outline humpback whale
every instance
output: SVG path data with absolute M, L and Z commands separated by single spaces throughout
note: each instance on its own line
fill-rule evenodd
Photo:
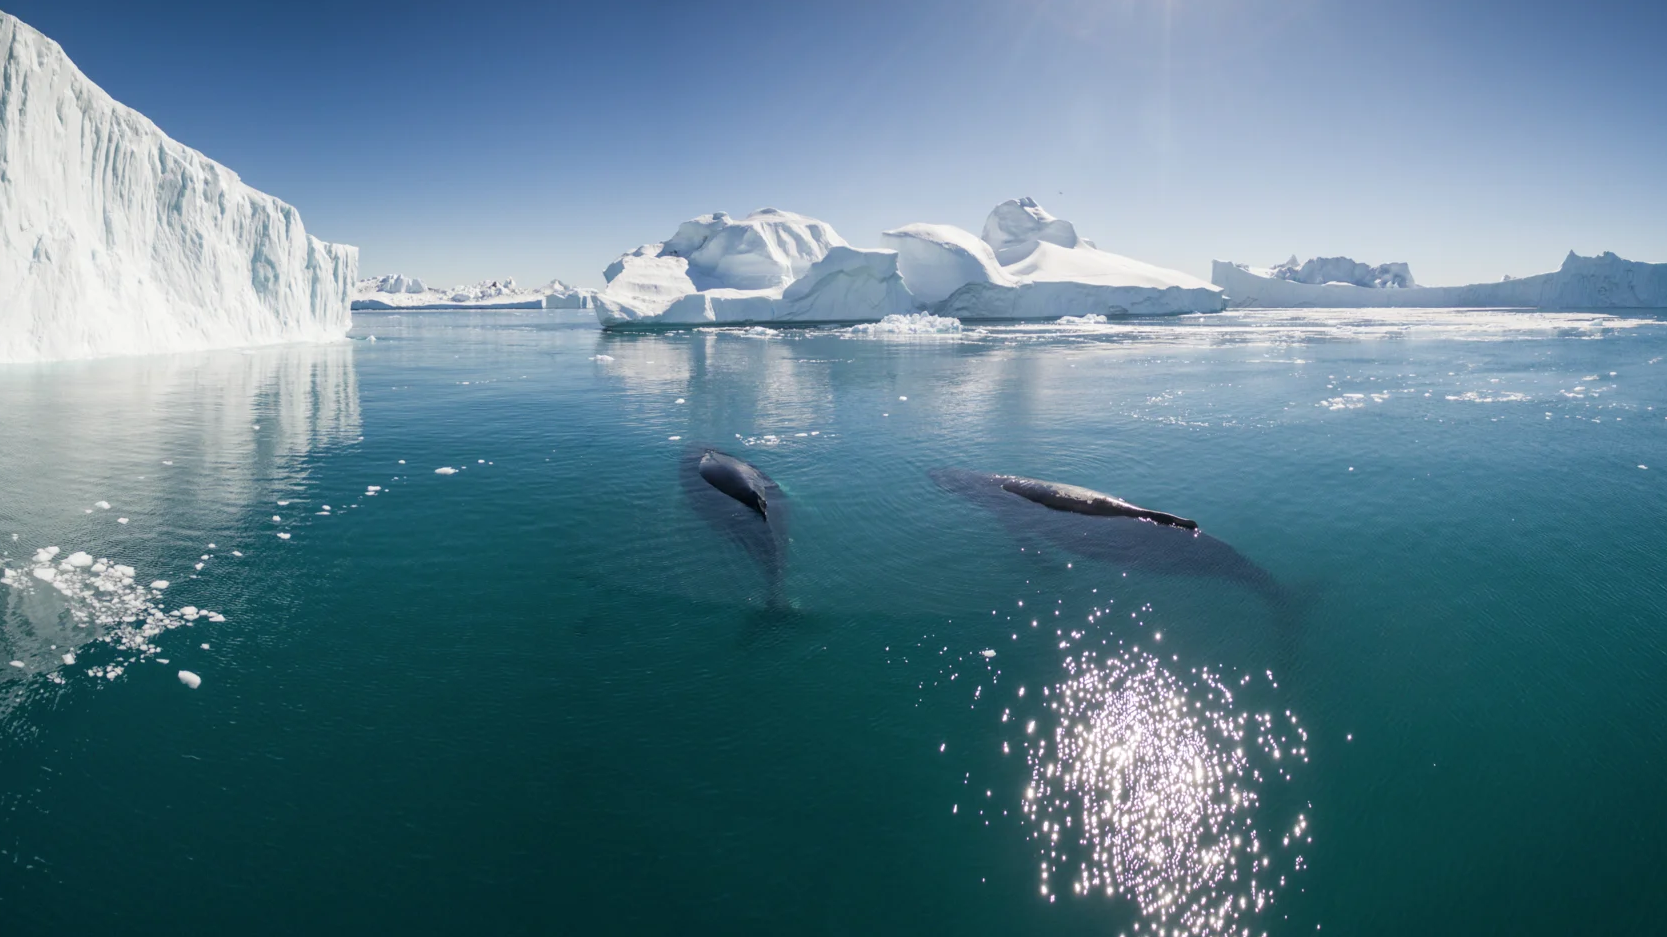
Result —
M 1076 555 L 1124 567 L 1165 574 L 1220 578 L 1237 583 L 1277 605 L 1287 605 L 1285 590 L 1268 573 L 1228 544 L 1198 530 L 1196 522 L 1176 515 L 1147 509 L 1091 489 L 1017 476 L 941 467 L 927 473 L 938 486 L 991 511 L 1008 530 L 1019 538 L 1037 538 Z
M 782 592 L 788 536 L 787 500 L 775 482 L 753 465 L 714 448 L 692 445 L 685 451 L 682 461 L 681 481 L 685 497 L 698 514 L 712 527 L 740 545 L 762 567 L 769 585 L 769 604 L 773 607 L 783 605 Z

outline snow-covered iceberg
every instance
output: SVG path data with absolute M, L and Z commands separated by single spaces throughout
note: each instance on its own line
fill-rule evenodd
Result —
M 0 13 L 0 362 L 25 362 L 343 338 L 350 326 L 349 295 L 356 273 L 357 249 L 309 236 L 295 208 L 242 182 L 234 172 L 165 135 L 151 120 L 114 100 L 80 71 L 57 43 L 8 14 Z
M 1071 223 L 1052 216 L 1030 198 L 1007 200 L 991 211 L 981 237 L 1000 265 L 1000 278 L 983 272 L 931 306 L 934 313 L 962 319 L 1056 319 L 1063 315 L 1156 315 L 1219 311 L 1226 305 L 1222 289 L 1195 277 L 1099 249 L 1093 242 L 1079 236 Z M 967 246 L 973 235 L 948 226 L 934 225 L 932 235 L 946 241 L 952 232 L 956 243 Z M 911 232 L 922 225 L 887 232 L 893 245 L 902 237 L 920 238 Z M 935 275 L 930 278 L 940 288 L 945 279 Z M 905 267 L 905 281 L 913 283 L 909 267 Z
M 427 287 L 421 279 L 395 274 L 359 280 L 355 286 L 351 306 L 355 310 L 379 310 L 400 309 L 423 310 L 468 309 L 539 309 L 547 307 L 547 297 L 558 293 L 564 296 L 578 291 L 555 280 L 544 288 L 526 289 L 517 287 L 514 279 L 492 280 L 444 289 Z
M 1404 288 L 1416 286 L 1407 263 L 1394 262 L 1371 266 L 1346 257 L 1316 257 L 1302 263 L 1293 255 L 1287 262 L 1260 273 L 1267 277 L 1309 284 L 1341 283 L 1371 288 Z
M 643 246 L 618 258 L 604 272 L 609 285 L 592 299 L 604 328 L 773 321 L 873 322 L 919 310 L 962 319 L 1056 319 L 1063 315 L 1146 315 L 1220 310 L 1224 305 L 1223 290 L 1199 279 L 1103 251 L 1027 198 L 998 204 L 986 224 L 983 238 L 947 224 L 913 224 L 883 233 L 883 250 L 852 249 L 826 222 L 768 208 L 736 221 L 722 212 L 685 222 L 671 240 Z
M 1589 258 L 1570 252 L 1558 271 L 1496 282 L 1444 287 L 1407 285 L 1403 287 L 1365 286 L 1350 282 L 1306 282 L 1276 275 L 1279 267 L 1262 270 L 1220 260 L 1213 263 L 1212 281 L 1227 291 L 1230 306 L 1241 308 L 1374 307 L 1586 309 L 1595 308 L 1667 308 L 1667 265 L 1629 261 L 1608 252 Z
M 916 306 L 898 271 L 894 251 L 852 249 L 829 224 L 806 216 L 767 207 L 738 220 L 720 212 L 687 221 L 665 242 L 646 245 L 619 257 L 603 271 L 609 285 L 592 298 L 603 327 L 790 321 L 867 321 L 910 311 Z

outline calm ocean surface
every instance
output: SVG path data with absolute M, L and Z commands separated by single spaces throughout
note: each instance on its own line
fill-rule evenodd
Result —
M 1667 904 L 1667 320 L 1653 314 L 1266 311 L 1089 326 L 1008 326 L 943 336 L 862 336 L 833 330 L 602 335 L 585 313 L 362 313 L 344 344 L 0 369 L 0 750 L 0 933 L 963 934 L 1545 934 L 1660 932 Z M 938 487 L 926 472 L 949 465 L 1081 484 L 1191 518 L 1278 581 L 1277 599 L 1228 578 L 1078 554 Z M 754 462 L 787 493 L 791 539 L 779 603 L 759 562 L 681 488 L 680 459 L 698 441 Z

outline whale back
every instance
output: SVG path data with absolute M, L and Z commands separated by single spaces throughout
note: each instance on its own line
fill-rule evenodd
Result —
M 1130 517 L 1189 530 L 1197 530 L 1198 526 L 1195 521 L 1164 512 L 1143 508 L 1118 498 L 1084 487 L 1017 476 L 997 476 L 1001 489 L 1055 510 L 1093 516 L 1116 517 Z
M 715 450 L 707 450 L 701 455 L 698 465 L 699 474 L 709 485 L 738 502 L 751 508 L 768 521 L 769 498 L 768 491 L 773 485 L 772 481 L 755 467 L 750 464 Z

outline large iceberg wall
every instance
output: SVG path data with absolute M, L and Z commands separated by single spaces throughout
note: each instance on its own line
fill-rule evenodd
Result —
M 1586 258 L 1571 251 L 1558 271 L 1496 282 L 1446 287 L 1415 286 L 1400 288 L 1368 287 L 1345 283 L 1312 284 L 1266 275 L 1244 265 L 1217 260 L 1213 265 L 1212 281 L 1227 291 L 1230 306 L 1238 308 L 1328 308 L 1414 307 L 1435 308 L 1667 308 L 1667 265 L 1629 261 L 1609 252 Z
M 350 326 L 349 293 L 356 275 L 357 248 L 323 242 L 307 234 L 295 208 L 246 185 L 229 169 L 168 137 L 146 117 L 112 99 L 77 68 L 57 43 L 8 14 L 0 13 L 0 362 L 23 362 L 343 338 Z

